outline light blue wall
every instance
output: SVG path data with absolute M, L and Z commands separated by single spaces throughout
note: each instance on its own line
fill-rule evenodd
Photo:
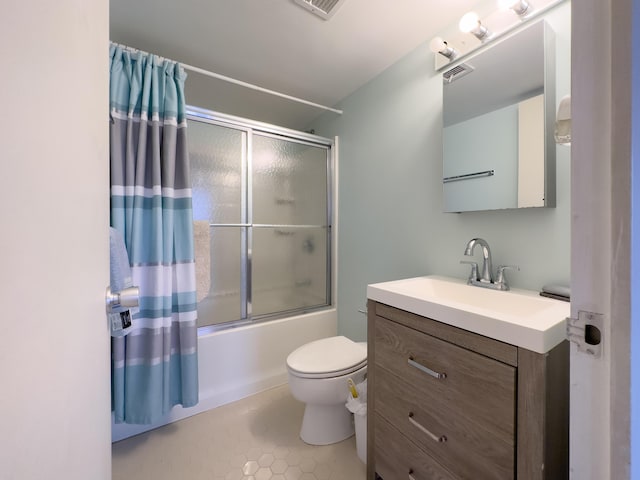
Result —
M 466 279 L 468 267 L 459 264 L 467 241 L 476 236 L 485 238 L 492 247 L 494 264 L 518 264 L 522 270 L 508 274 L 512 286 L 536 290 L 548 283 L 569 284 L 570 218 L 570 155 L 568 147 L 557 147 L 557 207 L 549 209 L 532 209 L 454 214 L 442 214 L 442 79 L 434 71 L 433 55 L 425 43 L 341 102 L 342 116 L 327 113 L 311 126 L 320 136 L 340 136 L 339 195 L 338 290 L 339 333 L 355 340 L 366 340 L 366 318 L 357 311 L 366 304 L 366 284 L 429 274 L 439 274 Z M 557 56 L 557 101 L 570 91 L 570 7 L 568 2 L 546 16 L 556 34 Z

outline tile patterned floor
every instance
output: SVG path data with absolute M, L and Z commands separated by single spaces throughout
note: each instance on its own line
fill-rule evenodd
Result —
M 143 434 L 115 443 L 112 448 L 113 468 L 113 480 L 337 480 L 365 480 L 366 466 L 357 458 L 355 436 L 335 445 L 321 446 L 309 446 L 300 440 L 299 433 L 304 405 L 291 397 L 288 386 L 284 385 Z

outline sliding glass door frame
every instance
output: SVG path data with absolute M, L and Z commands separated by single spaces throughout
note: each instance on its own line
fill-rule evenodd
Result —
M 187 105 L 187 119 L 242 131 L 246 138 L 242 150 L 241 193 L 241 220 L 239 224 L 226 223 L 222 224 L 210 223 L 210 227 L 240 227 L 241 277 L 240 295 L 241 307 L 241 319 L 199 327 L 198 331 L 200 335 L 223 329 L 261 322 L 331 308 L 333 304 L 333 284 L 335 280 L 333 275 L 334 181 L 334 141 L 308 133 L 219 113 Z M 327 159 L 326 185 L 327 199 L 326 225 L 299 225 L 257 224 L 253 223 L 253 187 L 252 183 L 253 157 L 252 151 L 254 134 L 304 145 L 326 149 Z M 253 228 L 272 228 L 286 227 L 305 228 L 324 228 L 326 232 L 326 304 L 314 307 L 305 307 L 261 315 L 253 315 L 252 280 L 253 240 Z

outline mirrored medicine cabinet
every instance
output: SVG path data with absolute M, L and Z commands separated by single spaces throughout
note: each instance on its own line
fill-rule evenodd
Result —
M 455 212 L 555 206 L 555 145 L 553 138 L 555 107 L 555 66 L 554 33 L 544 20 L 540 20 L 511 35 L 491 43 L 475 54 L 446 68 L 443 73 L 443 172 L 444 212 Z

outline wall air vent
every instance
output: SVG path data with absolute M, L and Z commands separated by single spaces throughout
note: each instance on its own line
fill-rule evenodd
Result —
M 295 0 L 295 2 L 311 12 L 325 20 L 329 20 L 346 0 Z
M 460 78 L 473 72 L 475 67 L 467 63 L 462 63 L 444 72 L 443 73 L 443 79 L 444 83 L 450 83 Z

